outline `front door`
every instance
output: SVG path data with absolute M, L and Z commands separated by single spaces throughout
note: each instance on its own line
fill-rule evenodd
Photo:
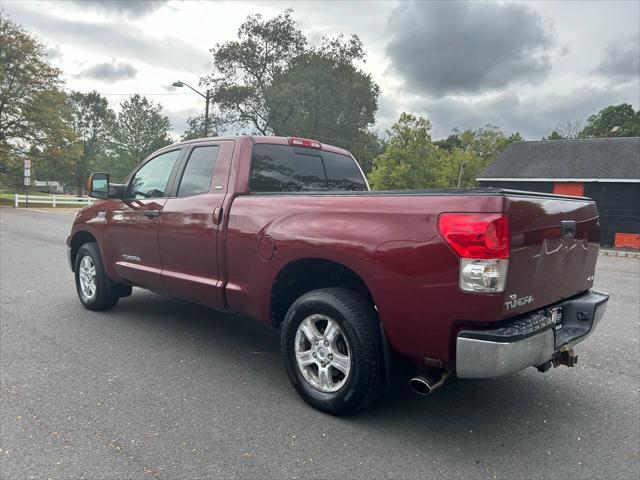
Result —
M 161 215 L 167 199 L 178 165 L 178 160 L 182 151 L 180 148 L 163 152 L 147 161 L 130 176 L 124 199 L 114 201 L 115 205 L 106 214 L 104 236 L 105 259 L 113 263 L 117 274 L 124 280 L 134 285 L 160 292 L 164 291 L 161 278 L 162 267 L 158 244 L 158 229 Z
M 163 268 L 162 275 L 163 284 L 168 294 L 184 299 L 217 308 L 223 307 L 222 282 L 218 259 L 218 237 L 223 217 L 222 206 L 227 190 L 229 167 L 235 143 L 231 140 L 193 144 L 185 154 L 178 172 L 174 197 L 168 199 L 163 210 L 159 232 L 159 244 Z

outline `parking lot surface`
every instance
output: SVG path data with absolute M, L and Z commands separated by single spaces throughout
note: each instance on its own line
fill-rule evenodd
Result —
M 74 214 L 1 208 L 0 213 L 0 477 L 4 479 L 47 478 L 145 479 L 240 478 L 640 478 L 640 363 L 639 324 L 640 260 L 600 256 L 595 287 L 611 294 L 608 310 L 599 330 L 576 348 L 580 361 L 575 369 L 560 368 L 541 374 L 533 368 L 498 380 L 451 380 L 430 397 L 420 397 L 407 390 L 389 393 L 370 409 L 351 417 L 335 418 L 315 411 L 302 402 L 291 388 L 279 358 L 279 333 L 251 319 L 225 314 L 137 289 L 110 312 L 91 312 L 83 309 L 76 296 L 72 274 L 66 264 L 65 242 Z

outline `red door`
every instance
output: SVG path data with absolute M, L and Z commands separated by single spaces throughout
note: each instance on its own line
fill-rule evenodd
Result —
M 131 175 L 124 200 L 115 201 L 105 215 L 104 241 L 103 241 L 105 261 L 112 263 L 118 275 L 124 280 L 132 284 L 152 290 L 162 292 L 161 270 L 162 266 L 158 245 L 158 229 L 162 212 L 167 200 L 173 179 L 177 170 L 181 148 L 163 152 L 147 161 Z
M 184 299 L 218 308 L 223 307 L 222 282 L 218 254 L 219 233 L 223 216 L 222 207 L 227 190 L 230 161 L 235 144 L 232 140 L 207 143 L 197 143 L 190 146 L 183 159 L 177 175 L 177 186 L 174 197 L 168 199 L 163 209 L 159 232 L 159 245 L 162 263 L 162 278 L 165 289 L 168 294 Z
M 584 196 L 584 183 L 580 182 L 554 182 L 553 193 L 556 194 L 577 196 Z

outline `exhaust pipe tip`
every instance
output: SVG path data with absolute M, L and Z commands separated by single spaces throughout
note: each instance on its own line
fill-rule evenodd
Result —
M 450 372 L 448 371 L 435 371 L 433 372 L 429 372 L 425 374 L 414 377 L 409 380 L 409 386 L 417 394 L 425 396 L 430 394 L 434 391 L 441 387 L 449 376 Z
M 422 377 L 415 377 L 409 380 L 410 388 L 416 393 L 420 395 L 425 395 L 423 396 L 429 395 L 432 391 L 430 384 Z

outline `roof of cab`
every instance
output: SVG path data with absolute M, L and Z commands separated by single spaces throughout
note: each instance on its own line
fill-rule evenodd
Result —
M 228 136 L 206 137 L 188 140 L 175 143 L 173 146 L 212 141 L 231 140 L 235 141 L 249 139 L 254 143 L 260 144 L 289 145 L 289 137 L 275 136 L 259 136 L 239 135 L 237 136 Z M 345 149 L 324 143 L 321 142 L 322 150 L 345 155 L 350 155 L 349 151 Z M 301 137 L 292 137 L 295 138 L 303 138 Z

